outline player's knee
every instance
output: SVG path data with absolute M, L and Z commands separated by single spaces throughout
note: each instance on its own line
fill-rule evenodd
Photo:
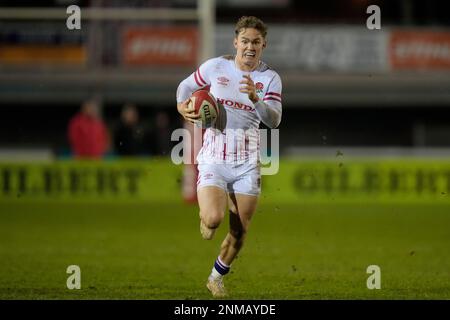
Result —
M 203 221 L 207 227 L 212 229 L 218 227 L 222 221 L 223 217 L 223 214 L 220 212 L 212 211 L 207 214 L 203 216 Z
M 237 240 L 242 241 L 245 237 L 247 232 L 248 224 L 249 223 L 242 223 L 242 221 L 238 218 L 238 214 L 234 213 L 231 210 L 230 214 L 234 214 L 233 215 L 230 222 L 230 230 L 229 232 L 232 237 Z

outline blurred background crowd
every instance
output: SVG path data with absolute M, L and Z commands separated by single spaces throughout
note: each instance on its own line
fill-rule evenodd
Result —
M 99 0 L 4 1 L 0 4 L 0 156 L 14 149 L 40 150 L 50 158 L 89 154 L 94 157 L 138 155 L 142 156 L 169 155 L 171 146 L 170 132 L 183 125 L 175 107 L 175 93 L 178 83 L 193 71 L 206 57 L 201 56 L 202 39 L 198 20 L 175 16 L 145 18 L 124 13 L 122 17 L 94 18 L 82 11 L 92 9 L 131 8 L 144 13 L 162 9 L 195 9 L 198 1 L 162 0 L 107 1 Z M 284 155 L 311 154 L 327 148 L 348 147 L 367 152 L 367 148 L 379 148 L 375 153 L 408 150 L 439 150 L 445 154 L 450 144 L 450 6 L 446 1 L 390 0 L 295 1 L 291 0 L 217 0 L 215 4 L 212 56 L 232 53 L 233 26 L 238 17 L 245 15 L 257 15 L 269 25 L 268 47 L 262 57 L 283 77 L 283 120 L 280 127 L 281 151 Z M 82 21 L 80 30 L 69 30 L 66 26 L 66 7 L 73 3 L 81 7 Z M 366 29 L 367 7 L 373 3 L 381 8 L 381 30 Z M 95 143 L 83 145 L 83 133 L 94 130 Z M 54 18 L 46 9 L 61 9 L 59 18 Z M 27 15 L 22 12 L 31 8 L 44 10 Z

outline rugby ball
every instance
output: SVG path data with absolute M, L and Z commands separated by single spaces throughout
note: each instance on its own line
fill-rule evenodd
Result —
M 217 119 L 219 115 L 219 111 L 218 104 L 215 98 L 209 91 L 205 90 L 197 90 L 191 95 L 188 107 L 194 109 L 195 113 L 199 113 L 200 117 L 198 121 L 195 122 L 196 125 L 202 128 L 207 128 L 214 127 Z

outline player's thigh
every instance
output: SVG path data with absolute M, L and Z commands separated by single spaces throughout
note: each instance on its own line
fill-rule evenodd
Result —
M 245 164 L 238 170 L 241 170 L 241 174 L 238 179 L 228 186 L 229 199 L 228 203 L 231 212 L 235 214 L 230 216 L 230 221 L 232 222 L 235 220 L 238 224 L 240 222 L 245 231 L 256 209 L 257 204 L 261 188 L 261 182 L 260 167 L 249 164 Z
M 227 195 L 224 189 L 216 186 L 203 186 L 197 190 L 197 196 L 200 209 L 200 215 L 202 219 L 206 222 L 219 223 L 222 221 L 227 202 Z
M 252 217 L 256 210 L 259 196 L 253 195 L 243 194 L 237 193 L 230 193 L 228 197 L 228 204 L 230 211 L 230 229 L 231 229 L 237 232 L 245 232 L 247 231 Z

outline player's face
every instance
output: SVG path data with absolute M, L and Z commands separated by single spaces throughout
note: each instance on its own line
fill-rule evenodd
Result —
M 235 37 L 234 41 L 234 45 L 237 51 L 236 54 L 236 59 L 238 66 L 242 69 L 246 71 L 250 71 L 256 68 L 259 62 L 262 52 L 266 45 L 266 41 L 258 30 L 253 28 L 246 28 L 241 30 L 237 37 Z

